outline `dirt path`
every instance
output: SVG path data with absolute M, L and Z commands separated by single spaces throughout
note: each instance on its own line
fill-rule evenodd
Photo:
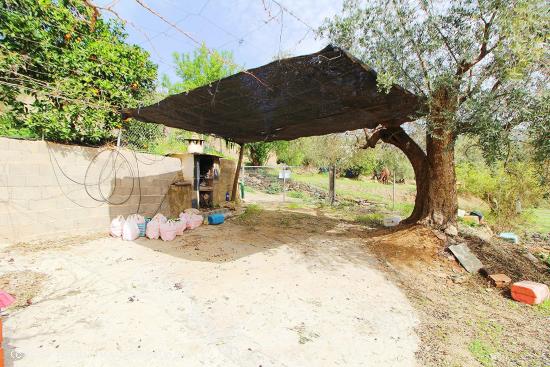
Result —
M 8 366 L 235 366 L 414 366 L 418 340 L 414 330 L 418 323 L 417 316 L 404 294 L 378 270 L 378 263 L 353 236 L 354 229 L 322 218 L 314 218 L 305 223 L 290 215 L 282 218 L 267 216 L 262 223 L 246 226 L 231 222 L 215 227 L 202 227 L 169 243 L 141 239 L 134 242 L 103 238 L 58 248 L 36 251 L 12 249 L 0 256 L 0 273 L 30 270 L 47 274 L 42 290 L 29 307 L 11 311 L 5 319 L 4 330 Z

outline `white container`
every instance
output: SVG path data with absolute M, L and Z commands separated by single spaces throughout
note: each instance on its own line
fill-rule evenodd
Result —
M 401 219 L 399 216 L 388 216 L 390 217 L 385 217 L 383 220 L 383 225 L 386 227 L 391 227 L 396 226 L 400 223 Z
M 466 211 L 461 209 L 458 209 L 457 211 L 457 215 L 459 218 L 463 218 L 466 214 Z

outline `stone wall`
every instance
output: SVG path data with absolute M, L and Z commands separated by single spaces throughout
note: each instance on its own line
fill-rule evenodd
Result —
M 118 215 L 127 215 L 138 212 L 144 215 L 152 215 L 158 210 L 165 213 L 170 213 L 169 201 L 164 197 L 173 181 L 181 171 L 181 161 L 176 158 L 137 153 L 127 150 L 115 150 L 49 143 L 42 141 L 28 141 L 0 138 L 0 244 L 37 239 L 52 239 L 59 236 L 108 231 L 110 220 Z

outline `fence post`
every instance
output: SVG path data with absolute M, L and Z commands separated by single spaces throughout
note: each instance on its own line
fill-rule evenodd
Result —
M 329 168 L 329 201 L 330 205 L 333 205 L 335 200 L 335 165 L 331 165 Z

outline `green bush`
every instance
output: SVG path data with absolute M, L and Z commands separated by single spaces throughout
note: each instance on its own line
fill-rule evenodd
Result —
M 468 193 L 483 199 L 490 206 L 492 215 L 498 223 L 503 223 L 518 219 L 521 213 L 518 209 L 518 202 L 522 209 L 531 208 L 539 204 L 543 197 L 544 190 L 540 183 L 536 169 L 532 164 L 525 162 L 512 162 L 505 167 L 502 162 L 491 168 L 481 164 L 465 163 L 457 165 L 456 169 L 458 184 L 458 192 L 463 193 Z

